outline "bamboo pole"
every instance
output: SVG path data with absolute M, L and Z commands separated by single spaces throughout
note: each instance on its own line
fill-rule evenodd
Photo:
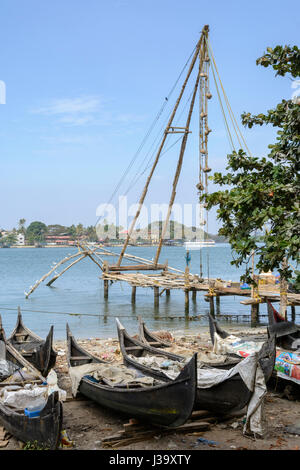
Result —
M 47 273 L 39 280 L 36 282 L 34 286 L 30 289 L 28 293 L 25 292 L 25 296 L 27 299 L 41 283 L 42 282 L 50 275 L 61 265 L 72 259 L 81 255 L 82 255 L 82 251 L 79 250 L 77 253 L 65 258 L 59 262 Z
M 85 247 L 84 247 L 81 245 L 79 245 L 86 253 L 89 258 L 103 271 L 103 267 L 94 259 L 92 255 L 94 253 L 92 252 L 97 250 L 95 249 L 96 250 L 91 251 L 89 248 Z
M 124 254 L 127 247 L 133 230 L 140 213 L 141 209 L 147 193 L 149 185 L 158 162 L 163 148 L 168 135 L 168 130 L 171 126 L 187 84 L 199 53 L 200 47 L 203 41 L 203 32 L 197 44 L 196 49 L 185 80 L 183 84 L 182 88 L 171 115 L 169 120 L 161 143 L 159 148 L 154 162 L 139 201 L 138 209 L 134 218 L 132 222 L 125 241 L 116 266 L 120 266 Z

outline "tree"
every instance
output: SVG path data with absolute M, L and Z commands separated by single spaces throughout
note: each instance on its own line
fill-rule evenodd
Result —
M 83 235 L 84 233 L 84 228 L 83 224 L 79 223 L 78 224 L 76 227 L 76 236 L 78 237 Z
M 25 226 L 26 220 L 25 218 L 21 218 L 18 223 L 19 227 L 18 232 L 21 233 L 25 234 L 26 232 Z
M 6 236 L 1 238 L 1 244 L 6 245 L 15 245 L 17 241 L 17 238 L 16 233 L 12 232 L 6 235 Z
M 72 225 L 69 227 L 68 227 L 67 231 L 72 238 L 76 238 L 76 228 L 74 224 Z
M 227 174 L 215 173 L 211 179 L 221 186 L 228 185 L 230 189 L 224 189 L 202 197 L 208 204 L 208 208 L 218 205 L 217 217 L 223 224 L 218 234 L 227 237 L 237 257 L 231 263 L 237 266 L 247 263 L 253 250 L 258 256 L 257 268 L 261 271 L 278 270 L 283 278 L 288 279 L 293 275 L 292 266 L 282 267 L 282 262 L 286 258 L 299 264 L 300 242 L 300 112 L 299 100 L 284 100 L 265 114 L 252 115 L 248 113 L 242 114 L 242 123 L 250 129 L 255 125 L 271 125 L 278 128 L 276 143 L 269 145 L 270 151 L 268 158 L 248 157 L 242 149 L 227 156 L 228 160 Z M 271 66 L 280 77 L 289 74 L 295 78 L 300 76 L 300 51 L 297 46 L 277 46 L 273 49 L 268 48 L 266 53 L 255 62 L 265 67 Z M 250 267 L 247 267 L 244 280 L 251 282 Z M 257 231 L 262 231 L 262 247 L 255 236 Z M 300 271 L 295 270 L 296 281 L 300 283 Z
M 47 232 L 47 226 L 43 223 L 39 221 L 33 221 L 28 227 L 26 233 L 26 239 L 31 243 L 35 241 L 40 241 L 44 240 L 44 237 Z

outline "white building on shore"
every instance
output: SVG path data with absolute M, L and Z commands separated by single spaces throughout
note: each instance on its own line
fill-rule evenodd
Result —
M 25 238 L 24 234 L 20 233 L 17 234 L 17 238 L 16 245 L 19 246 L 24 246 L 25 244 Z

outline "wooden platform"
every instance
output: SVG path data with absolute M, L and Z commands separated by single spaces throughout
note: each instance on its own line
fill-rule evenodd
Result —
M 187 292 L 206 292 L 206 297 L 215 296 L 236 296 L 249 297 L 249 299 L 242 300 L 241 303 L 245 305 L 251 305 L 261 303 L 265 303 L 267 299 L 273 302 L 280 302 L 280 293 L 278 285 L 264 285 L 259 287 L 254 298 L 251 298 L 251 289 L 243 289 L 234 286 L 226 287 L 229 283 L 229 281 L 213 279 L 202 279 L 197 275 L 181 273 L 175 273 L 168 271 L 162 271 L 161 273 L 151 274 L 145 274 L 141 272 L 102 272 L 102 280 L 117 282 L 126 282 L 133 287 L 153 288 L 157 288 L 163 291 L 177 289 Z M 287 295 L 288 305 L 295 306 L 300 304 L 300 294 L 288 293 Z

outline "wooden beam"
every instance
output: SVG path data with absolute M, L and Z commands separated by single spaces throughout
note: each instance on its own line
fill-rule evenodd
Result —
M 111 272 L 128 271 L 136 271 L 141 270 L 139 271 L 149 270 L 153 270 L 153 271 L 157 270 L 161 270 L 165 269 L 165 265 L 164 264 L 161 264 L 157 265 L 126 265 L 120 266 L 114 265 L 108 266 L 108 272 L 113 271 Z

